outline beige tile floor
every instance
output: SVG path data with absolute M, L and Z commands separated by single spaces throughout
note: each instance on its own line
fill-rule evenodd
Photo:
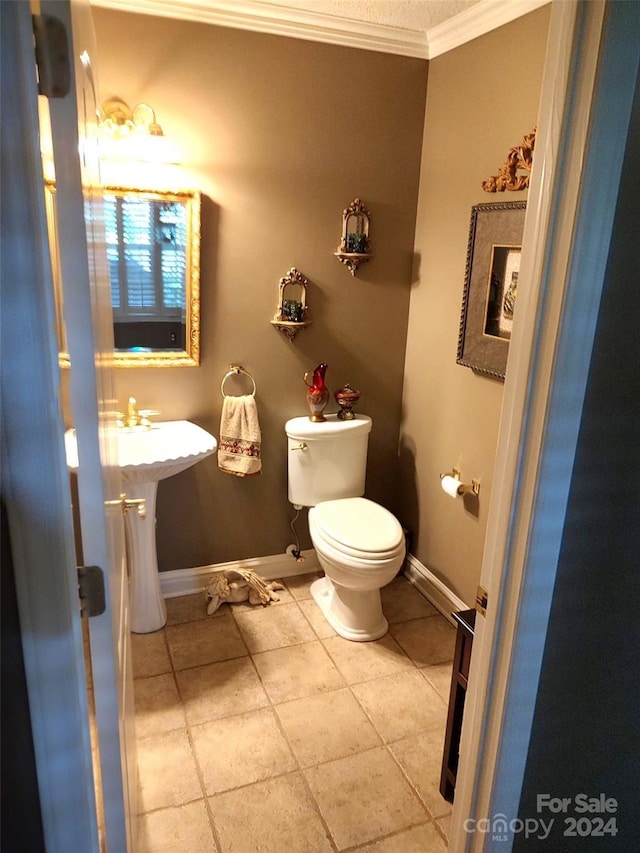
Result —
M 380 853 L 438 853 L 445 850 L 451 809 L 438 790 L 455 636 L 454 629 L 406 579 L 400 577 L 382 591 L 383 607 L 391 626 L 387 635 L 377 642 L 360 644 L 343 640 L 325 623 L 308 591 L 314 574 L 287 579 L 279 602 L 265 608 L 225 605 L 210 618 L 202 594 L 168 600 L 168 625 L 160 632 L 133 636 L 140 809 L 138 853 L 317 853 L 353 850 Z

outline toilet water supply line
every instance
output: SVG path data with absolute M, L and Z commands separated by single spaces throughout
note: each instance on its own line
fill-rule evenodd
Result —
M 295 525 L 299 517 L 301 505 L 293 505 L 296 512 L 294 517 L 290 523 L 290 526 L 295 539 L 295 544 L 290 544 L 286 549 L 285 553 L 294 557 L 297 563 L 302 563 L 306 558 L 301 554 L 300 549 L 299 537 L 295 528 Z

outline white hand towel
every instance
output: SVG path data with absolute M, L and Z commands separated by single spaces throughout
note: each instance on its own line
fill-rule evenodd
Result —
M 226 396 L 223 401 L 218 448 L 218 466 L 222 471 L 239 476 L 261 473 L 261 434 L 255 400 L 251 394 L 240 396 Z

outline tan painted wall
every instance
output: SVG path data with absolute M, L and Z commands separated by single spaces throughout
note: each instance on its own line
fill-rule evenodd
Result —
M 471 207 L 479 203 L 526 199 L 526 193 L 484 193 L 480 184 L 504 162 L 508 150 L 535 126 L 545 52 L 549 13 L 548 6 L 430 61 L 416 236 L 416 262 L 409 317 L 400 450 L 400 516 L 414 532 L 413 554 L 470 605 L 474 602 L 480 571 L 491 488 L 503 384 L 455 364 Z M 478 514 L 467 511 L 461 499 L 453 500 L 441 491 L 439 475 L 457 464 L 465 481 L 482 480 Z
M 362 391 L 361 410 L 373 416 L 366 494 L 388 506 L 393 506 L 397 464 L 397 452 L 427 69 L 424 61 L 197 24 L 95 9 L 101 98 L 117 94 L 132 105 L 144 100 L 153 106 L 164 129 L 183 151 L 184 185 L 203 191 L 202 270 L 202 367 L 119 371 L 116 380 L 120 407 L 132 393 L 141 406 L 160 409 L 164 418 L 187 418 L 218 434 L 221 405 L 220 383 L 231 362 L 242 363 L 255 377 L 263 440 L 263 475 L 242 480 L 219 472 L 214 457 L 159 485 L 157 546 L 161 571 L 282 552 L 292 539 L 286 489 L 285 420 L 306 413 L 303 374 L 322 360 L 329 364 L 327 379 L 332 391 L 347 381 Z M 340 237 L 342 209 L 359 195 L 372 210 L 372 239 L 376 256 L 356 279 L 332 256 Z M 310 279 L 309 303 L 314 324 L 291 344 L 271 327 L 279 279 L 294 265 Z M 303 547 L 310 547 L 305 517 L 299 525 Z

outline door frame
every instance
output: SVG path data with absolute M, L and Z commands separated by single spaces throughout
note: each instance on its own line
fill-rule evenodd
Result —
M 517 817 L 575 454 L 624 156 L 636 78 L 628 69 L 638 68 L 638 47 L 626 4 L 593 3 L 553 2 L 541 99 L 535 159 L 528 202 L 520 274 L 521 288 L 511 344 L 498 442 L 495 483 L 491 499 L 481 579 L 490 599 L 485 619 L 477 619 L 465 712 L 449 849 L 453 851 L 510 850 L 514 839 L 496 841 L 477 822 L 501 815 L 507 823 Z
M 67 344 L 71 364 L 68 379 L 69 399 L 67 412 L 71 413 L 80 463 L 77 473 L 79 530 L 84 562 L 103 568 L 106 610 L 88 621 L 92 684 L 96 763 L 100 781 L 100 827 L 109 851 L 134 850 L 136 833 L 136 790 L 135 741 L 133 729 L 133 685 L 123 513 L 119 501 L 124 491 L 117 456 L 111 296 L 103 223 L 102 192 L 97 134 L 96 43 L 89 0 L 40 0 L 41 13 L 55 16 L 63 24 L 69 37 L 71 90 L 67 96 L 48 100 L 56 178 L 57 240 Z
M 45 844 L 48 853 L 67 853 L 71 850 L 98 851 L 98 834 L 89 730 L 88 702 L 77 581 L 69 476 L 66 462 L 57 345 L 55 311 L 41 165 L 32 21 L 29 3 L 2 3 L 2 303 L 2 489 L 8 516 Z

